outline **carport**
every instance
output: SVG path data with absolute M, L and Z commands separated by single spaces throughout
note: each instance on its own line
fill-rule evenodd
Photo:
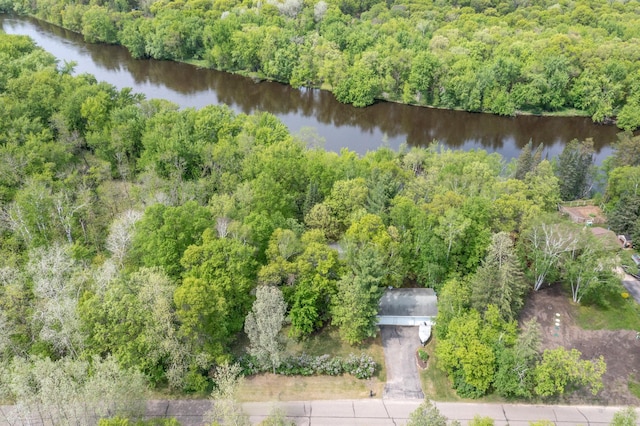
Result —
M 432 289 L 417 288 L 413 289 L 387 289 L 381 299 L 379 305 L 378 323 L 380 327 L 387 371 L 387 383 L 385 387 L 383 397 L 389 399 L 424 398 L 421 388 L 416 362 L 416 350 L 422 344 L 418 326 L 426 324 L 430 327 L 433 323 L 437 314 L 437 298 L 435 293 Z
M 378 325 L 417 326 L 424 323 L 431 325 L 434 321 L 437 314 L 437 297 L 433 289 L 427 288 L 405 288 L 401 289 L 387 289 L 379 301 Z

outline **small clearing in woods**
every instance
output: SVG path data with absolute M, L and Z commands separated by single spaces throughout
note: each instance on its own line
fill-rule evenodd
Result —
M 599 207 L 591 205 L 586 205 L 584 206 L 576 206 L 572 207 L 568 206 L 563 206 L 564 210 L 565 210 L 573 216 L 586 219 L 590 218 L 594 220 L 594 223 L 605 223 L 606 219 L 605 215 Z
M 640 400 L 629 391 L 628 384 L 629 378 L 633 376 L 640 380 L 640 341 L 636 337 L 636 332 L 629 330 L 585 330 L 576 325 L 574 318 L 576 307 L 559 286 L 552 286 L 533 293 L 528 299 L 521 315 L 522 323 L 535 316 L 542 329 L 542 349 L 553 349 L 561 346 L 570 349 L 574 348 L 580 351 L 584 359 L 593 359 L 603 355 L 608 368 L 603 378 L 604 389 L 595 397 L 588 392 L 576 392 L 563 398 L 557 402 L 576 404 L 621 405 L 640 405 Z M 556 328 L 556 318 L 560 319 L 560 326 Z

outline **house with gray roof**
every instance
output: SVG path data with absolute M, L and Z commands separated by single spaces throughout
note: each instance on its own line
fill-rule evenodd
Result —
M 435 320 L 437 313 L 437 297 L 434 290 L 429 288 L 405 288 L 397 289 L 393 288 L 385 291 L 379 302 L 379 309 L 377 317 L 379 325 L 417 326 L 425 322 L 432 324 Z

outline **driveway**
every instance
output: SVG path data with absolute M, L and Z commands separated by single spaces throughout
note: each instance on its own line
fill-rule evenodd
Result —
M 640 304 L 640 282 L 631 275 L 625 273 L 623 278 L 622 283 L 632 297 Z
M 418 334 L 418 327 L 390 326 L 380 326 L 387 373 L 387 382 L 384 389 L 383 398 L 388 399 L 423 399 L 424 395 L 422 391 L 415 353 L 420 346 L 420 342 Z

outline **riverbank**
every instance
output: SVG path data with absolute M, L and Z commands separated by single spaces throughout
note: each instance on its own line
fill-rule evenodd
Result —
M 54 13 L 36 1 L 31 7 L 20 11 L 84 35 L 87 41 L 103 41 L 125 45 L 134 56 L 174 60 L 244 76 L 261 81 L 270 81 L 309 89 L 330 90 L 339 101 L 363 107 L 380 101 L 456 111 L 472 111 L 510 117 L 525 115 L 573 117 L 591 116 L 596 121 L 610 123 L 633 91 L 624 89 L 629 82 L 616 82 L 614 95 L 607 86 L 599 94 L 600 83 L 580 80 L 581 70 L 597 77 L 602 70 L 590 70 L 591 63 L 580 63 L 580 49 L 590 52 L 593 46 L 585 45 L 566 53 L 568 63 L 546 63 L 543 56 L 527 61 L 527 52 L 521 51 L 515 57 L 497 47 L 522 41 L 521 27 L 512 25 L 508 9 L 487 16 L 478 11 L 464 10 L 464 17 L 472 20 L 482 18 L 476 25 L 487 30 L 491 24 L 506 24 L 500 41 L 480 38 L 476 44 L 466 45 L 462 39 L 476 40 L 473 34 L 464 34 L 467 28 L 456 28 L 463 36 L 460 40 L 433 34 L 433 30 L 451 25 L 450 20 L 434 21 L 432 31 L 405 35 L 413 39 L 384 53 L 376 45 L 387 38 L 397 38 L 397 31 L 385 31 L 385 26 L 366 14 L 352 14 L 343 10 L 331 18 L 354 19 L 350 29 L 343 28 L 341 37 L 325 28 L 322 19 L 324 12 L 303 28 L 281 17 L 276 26 L 270 20 L 278 14 L 265 18 L 258 6 L 236 11 L 233 4 L 225 6 L 231 9 L 205 15 L 198 7 L 189 12 L 171 12 L 171 18 L 165 18 L 165 10 L 175 10 L 170 3 L 147 11 L 76 7 L 72 16 L 67 6 L 61 5 L 59 13 Z M 551 34 L 557 30 L 554 22 L 538 22 L 553 31 L 548 35 L 532 35 L 531 45 L 539 43 L 536 50 L 552 42 Z M 376 36 L 361 32 L 361 26 L 374 25 Z M 362 38 L 363 47 L 356 50 L 348 40 Z M 304 11 L 287 12 L 277 7 L 280 13 L 291 18 Z M 395 19 L 412 22 L 413 13 Z M 224 37 L 215 30 L 218 24 L 225 28 Z M 312 46 L 301 47 L 310 39 L 316 40 Z M 467 64 L 461 59 L 468 56 L 475 59 Z M 449 13 L 460 13 L 459 8 L 453 6 Z M 330 45 L 316 52 L 325 40 Z M 626 43 L 617 39 L 622 50 Z M 199 25 L 190 29 L 191 20 Z
M 290 86 L 268 81 L 256 83 L 249 78 L 178 62 L 148 59 L 136 60 L 121 46 L 87 44 L 79 34 L 31 18 L 3 16 L 0 23 L 7 33 L 27 35 L 57 57 L 60 62 L 75 62 L 75 74 L 93 74 L 98 81 L 107 81 L 119 90 L 129 87 L 148 98 L 163 98 L 185 108 L 203 108 L 208 105 L 224 104 L 237 113 L 270 112 L 286 125 L 291 133 L 311 146 L 321 147 L 328 151 L 339 152 L 345 148 L 363 155 L 382 146 L 397 150 L 413 147 L 425 147 L 435 141 L 444 149 L 479 149 L 499 153 L 507 161 L 518 157 L 521 148 L 531 140 L 536 145 L 542 143 L 545 147 L 544 155 L 550 158 L 559 155 L 565 144 L 574 139 L 593 138 L 597 165 L 611 153 L 611 144 L 616 141 L 618 130 L 612 126 L 596 125 L 587 117 L 548 117 L 529 115 L 509 117 L 432 108 L 420 108 L 392 102 L 379 102 L 366 108 L 358 108 L 337 102 L 331 92 L 315 89 L 295 89 Z

